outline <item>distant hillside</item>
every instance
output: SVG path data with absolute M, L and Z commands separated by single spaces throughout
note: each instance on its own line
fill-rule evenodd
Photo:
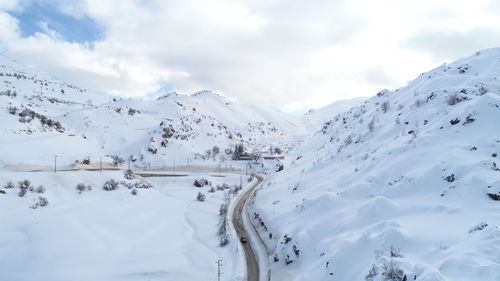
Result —
M 311 126 L 307 118 L 287 115 L 283 113 L 267 111 L 254 106 L 246 106 L 209 91 L 201 91 L 189 96 L 173 93 L 165 95 L 153 101 L 130 99 L 111 99 L 59 81 L 30 69 L 15 61 L 0 56 L 0 117 L 3 121 L 0 142 L 1 163 L 8 166 L 45 165 L 50 166 L 56 154 L 62 166 L 89 158 L 94 163 L 102 158 L 107 162 L 111 161 L 110 155 L 133 159 L 135 165 L 161 165 L 170 164 L 175 160 L 179 164 L 197 161 L 223 162 L 231 158 L 235 145 L 243 144 L 247 153 L 255 150 L 272 153 L 279 151 L 288 151 L 320 126 Z

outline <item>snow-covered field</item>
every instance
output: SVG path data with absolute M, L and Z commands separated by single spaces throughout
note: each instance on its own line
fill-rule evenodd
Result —
M 118 181 L 135 182 L 124 180 L 123 171 L 77 171 L 52 173 L 48 172 L 0 172 L 0 182 L 2 186 L 12 180 L 17 187 L 5 190 L 7 194 L 0 194 L 0 219 L 1 223 L 0 242 L 0 279 L 12 281 L 23 280 L 86 280 L 217 280 L 217 260 L 222 259 L 225 280 L 242 280 L 244 264 L 237 248 L 237 241 L 232 241 L 224 247 L 219 247 L 217 233 L 219 208 L 227 191 L 217 190 L 212 193 L 208 192 L 209 186 L 194 187 L 194 179 L 207 178 L 214 187 L 226 183 L 231 186 L 240 184 L 240 176 L 236 174 L 200 174 L 182 173 L 186 177 L 162 177 L 146 178 L 154 186 L 148 189 L 138 188 L 138 195 L 131 195 L 132 190 L 120 185 L 119 189 L 108 191 L 102 189 L 104 182 L 112 178 Z M 35 191 L 19 197 L 17 183 L 21 179 L 29 179 Z M 92 190 L 80 192 L 75 188 L 79 182 L 92 186 Z M 48 205 L 31 208 L 42 196 L 48 200 Z M 206 200 L 202 202 L 195 200 L 199 191 L 206 195 Z M 36 193 L 38 185 L 44 185 L 45 193 Z M 248 184 L 243 175 L 243 185 Z
M 257 193 L 254 210 L 259 216 L 256 220 L 272 254 L 271 261 L 274 280 L 345 280 L 390 281 L 413 280 L 438 281 L 500 280 L 500 202 L 492 200 L 495 195 L 500 195 L 500 125 L 500 49 L 491 49 L 424 73 L 406 87 L 393 92 L 383 91 L 362 104 L 338 115 L 324 125 L 323 129 L 293 152 L 293 164 L 278 174 Z

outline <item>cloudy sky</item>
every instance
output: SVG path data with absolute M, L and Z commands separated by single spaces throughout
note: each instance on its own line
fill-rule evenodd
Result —
M 500 46 L 500 1 L 424 0 L 415 1 L 395 0 L 319 0 L 311 1 L 289 0 L 210 0 L 0 0 L 0 52 L 62 80 L 87 88 L 127 97 L 153 97 L 165 91 L 188 93 L 205 89 L 214 91 L 243 102 L 291 112 L 301 112 L 312 107 L 320 107 L 340 99 L 372 95 L 382 88 L 392 89 L 403 86 L 423 71 L 482 49 Z

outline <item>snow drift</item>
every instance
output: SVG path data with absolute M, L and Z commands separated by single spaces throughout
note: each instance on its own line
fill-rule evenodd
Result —
M 406 87 L 393 91 L 384 90 L 362 104 L 337 115 L 325 124 L 319 132 L 294 151 L 294 163 L 278 174 L 258 192 L 254 209 L 259 227 L 273 256 L 271 257 L 273 280 L 422 280 L 431 281 L 454 280 L 500 280 L 500 211 L 499 193 L 500 109 L 500 49 L 490 49 L 422 74 Z

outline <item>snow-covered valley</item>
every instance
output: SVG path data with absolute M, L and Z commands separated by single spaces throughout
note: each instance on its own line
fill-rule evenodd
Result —
M 383 90 L 371 98 L 342 101 L 301 116 L 294 116 L 245 105 L 208 91 L 187 96 L 170 92 L 154 100 L 121 99 L 108 97 L 69 85 L 30 69 L 8 58 L 0 57 L 0 216 L 1 280 L 217 280 L 217 260 L 223 260 L 223 280 L 244 280 L 246 266 L 240 242 L 230 222 L 224 222 L 226 242 L 221 235 L 221 217 L 229 218 L 240 189 L 252 185 L 251 173 L 267 174 L 266 180 L 249 203 L 249 214 L 269 253 L 269 264 L 272 280 L 342 280 L 397 281 L 500 280 L 500 155 L 500 49 L 489 49 L 424 73 L 405 87 L 393 91 Z

